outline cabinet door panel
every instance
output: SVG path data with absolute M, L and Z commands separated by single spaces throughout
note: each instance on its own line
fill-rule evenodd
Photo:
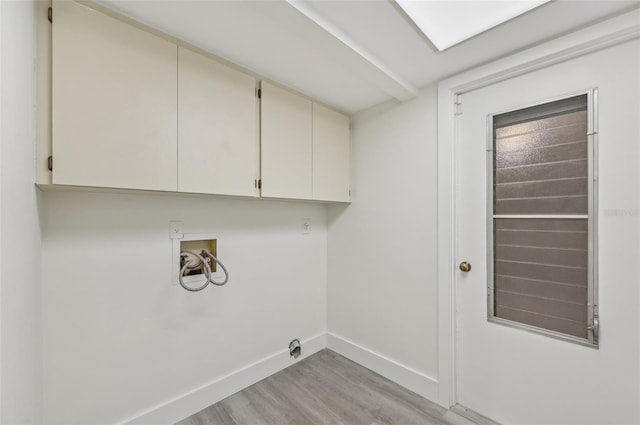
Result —
M 302 199 L 312 199 L 312 102 L 294 94 L 269 84 L 262 82 L 262 141 L 261 145 L 262 153 L 262 196 L 267 197 Z
M 349 117 L 320 105 L 313 103 L 313 199 L 317 200 L 350 202 L 350 124 Z
M 256 82 L 254 78 L 203 56 L 179 47 L 178 73 L 178 191 L 189 192 L 245 196 L 257 196 L 258 192 L 254 183 L 259 173 L 258 105 L 255 93 Z
M 173 191 L 177 190 L 177 46 L 167 41 L 96 11 L 71 1 L 54 2 L 53 45 L 53 154 L 54 162 L 53 184 Z

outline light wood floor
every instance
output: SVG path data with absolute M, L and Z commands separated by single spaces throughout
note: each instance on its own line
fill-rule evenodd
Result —
M 324 350 L 217 403 L 182 421 L 177 425 L 302 425 L 306 424 L 377 425 L 389 424 L 404 425 L 467 425 L 472 423 L 330 350 Z

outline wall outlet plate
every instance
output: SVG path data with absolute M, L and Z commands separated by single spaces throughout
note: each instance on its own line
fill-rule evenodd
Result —
M 182 221 L 170 221 L 170 238 L 173 239 L 182 239 L 184 236 L 184 225 Z
M 311 220 L 310 218 L 302 218 L 302 234 L 311 234 L 312 229 L 312 225 Z

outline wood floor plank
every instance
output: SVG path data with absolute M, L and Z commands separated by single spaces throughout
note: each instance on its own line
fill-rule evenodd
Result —
M 181 421 L 176 425 L 388 425 L 455 425 L 460 423 L 448 410 L 361 366 L 330 350 L 326 349 L 227 398 Z
M 236 425 L 235 420 L 230 416 L 228 411 L 223 405 L 219 404 L 215 404 L 200 412 L 199 414 L 191 416 L 192 421 L 189 425 L 206 425 L 210 424 L 225 425 Z

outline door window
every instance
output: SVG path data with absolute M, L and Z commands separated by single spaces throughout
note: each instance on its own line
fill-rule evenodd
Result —
M 560 337 L 587 341 L 597 345 L 597 332 L 592 329 L 596 317 L 594 266 L 594 216 L 593 154 L 592 107 L 593 92 L 501 114 L 491 116 L 492 136 L 489 160 L 490 191 L 489 250 L 489 319 Z

